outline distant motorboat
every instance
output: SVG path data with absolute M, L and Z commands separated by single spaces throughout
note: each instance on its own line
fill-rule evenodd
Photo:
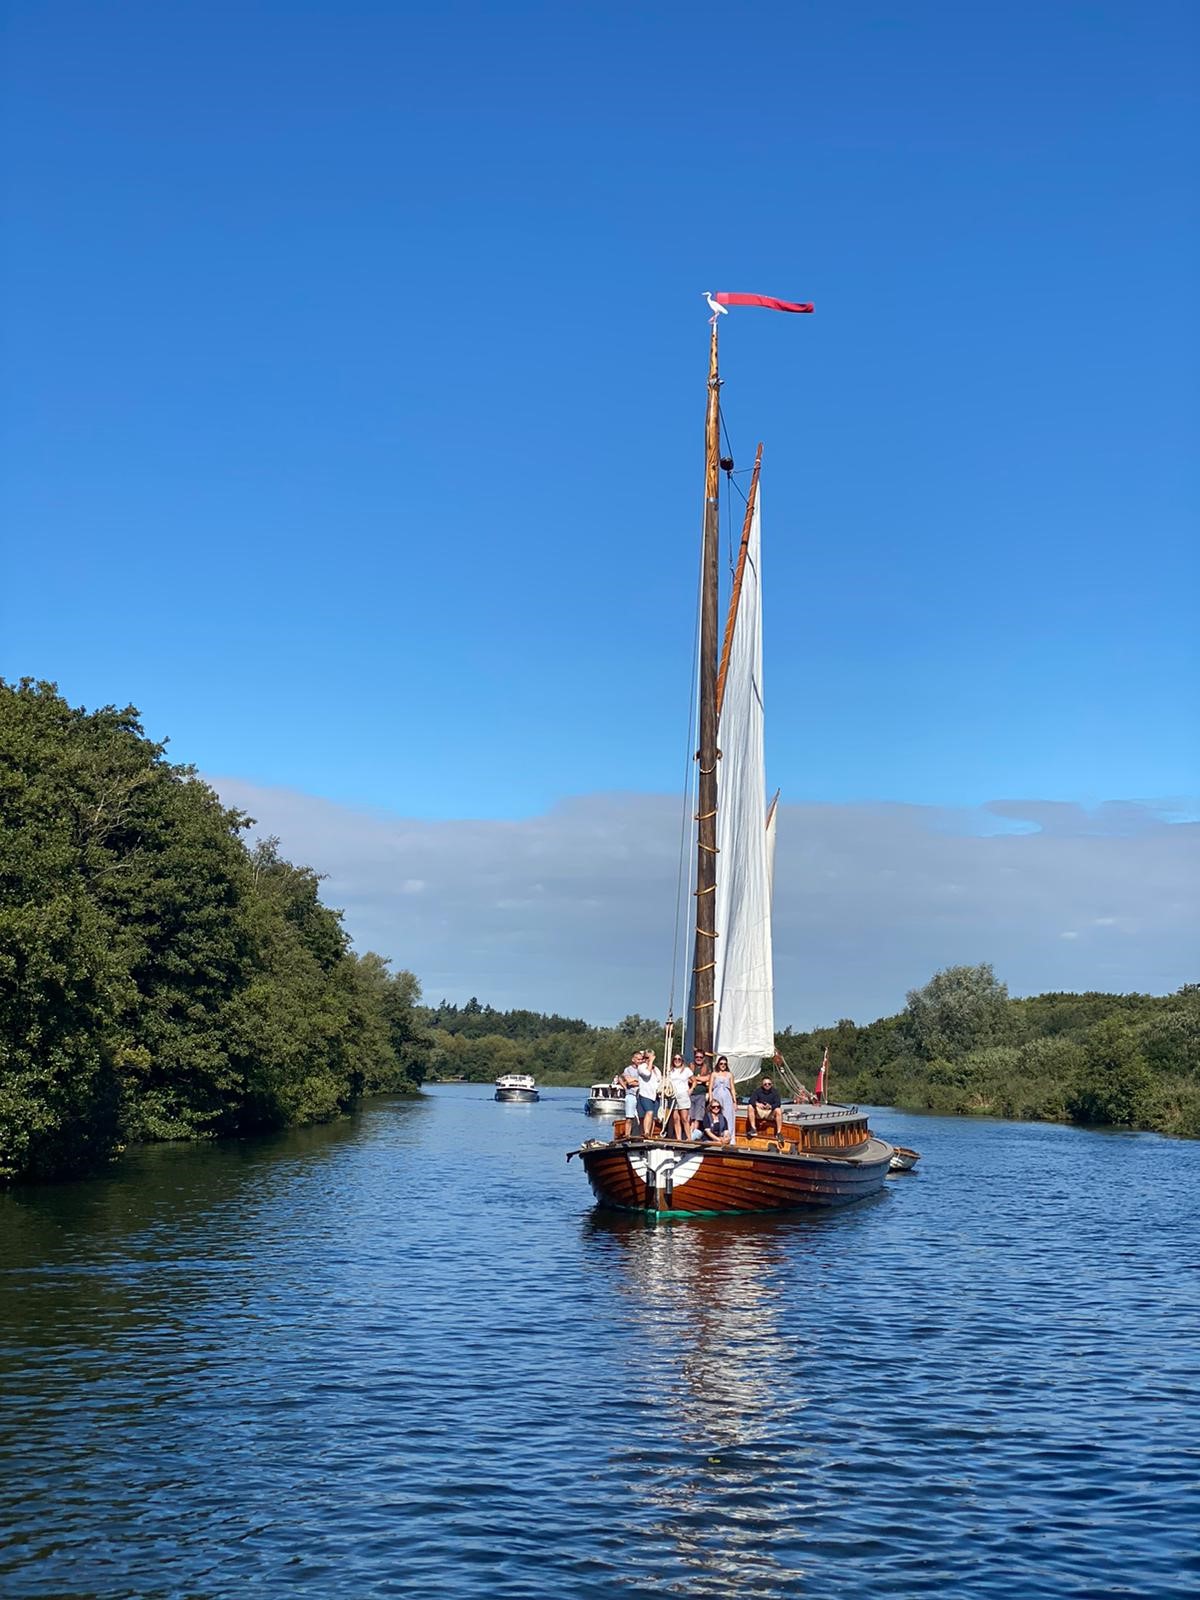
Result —
M 502 1074 L 495 1082 L 495 1097 L 496 1101 L 527 1103 L 538 1102 L 539 1096 L 534 1077 L 528 1074 L 516 1073 Z
M 920 1158 L 919 1152 L 907 1147 L 893 1146 L 893 1152 L 890 1163 L 890 1172 L 904 1172 L 911 1171 L 916 1163 Z
M 590 1086 L 588 1097 L 585 1103 L 585 1112 L 590 1115 L 603 1116 L 615 1116 L 622 1115 L 624 1110 L 624 1093 L 609 1083 L 595 1083 Z

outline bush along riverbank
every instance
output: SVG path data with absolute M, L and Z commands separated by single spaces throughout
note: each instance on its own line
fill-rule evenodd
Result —
M 128 1142 L 237 1134 L 335 1118 L 368 1093 L 415 1091 L 423 1078 L 429 1045 L 415 1015 L 418 980 L 373 954 L 354 955 L 337 913 L 320 903 L 318 873 L 283 859 L 273 839 L 248 848 L 243 837 L 252 819 L 226 807 L 190 767 L 169 763 L 163 746 L 146 738 L 134 708 L 74 709 L 48 683 L 0 683 L 0 1182 L 71 1175 L 96 1167 Z
M 833 1098 L 896 1106 L 908 1110 L 1127 1127 L 1200 1138 L 1200 985 L 1189 984 L 1170 996 L 1050 993 L 1013 1000 L 988 965 L 953 967 L 940 972 L 924 987 L 910 992 L 904 1012 L 861 1027 L 844 1020 L 829 1028 L 779 1035 L 778 1044 L 792 1068 L 811 1080 L 826 1047 L 830 1051 Z

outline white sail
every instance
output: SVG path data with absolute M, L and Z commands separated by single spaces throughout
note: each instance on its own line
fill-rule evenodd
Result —
M 771 900 L 774 834 L 767 824 L 762 683 L 762 620 L 760 542 L 760 496 L 752 518 L 739 606 L 726 677 L 718 734 L 721 759 L 718 771 L 716 942 L 714 981 L 716 1054 L 728 1055 L 735 1079 L 741 1081 L 757 1074 L 762 1058 L 774 1055 L 774 1035 Z

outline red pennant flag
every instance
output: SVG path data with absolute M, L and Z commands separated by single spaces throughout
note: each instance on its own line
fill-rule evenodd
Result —
M 789 313 L 813 313 L 814 303 L 798 303 L 785 301 L 777 298 L 751 294 L 731 293 L 716 293 L 712 298 L 722 306 L 757 306 Z

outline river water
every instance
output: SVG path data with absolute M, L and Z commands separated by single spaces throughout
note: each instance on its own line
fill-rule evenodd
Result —
M 855 1596 L 882 1589 L 947 1596 L 1179 1596 L 1198 1592 L 1200 1512 L 1200 1144 L 1036 1125 L 874 1114 L 876 1129 L 924 1152 L 918 1172 L 890 1180 L 883 1196 L 838 1213 L 660 1222 L 594 1212 L 583 1171 L 563 1153 L 599 1127 L 582 1114 L 583 1090 L 552 1090 L 535 1106 L 499 1105 L 479 1086 L 441 1086 L 416 1101 L 377 1101 L 350 1123 L 253 1142 L 136 1151 L 107 1177 L 0 1197 L 0 1594 L 16 1597 L 532 1596 Z

